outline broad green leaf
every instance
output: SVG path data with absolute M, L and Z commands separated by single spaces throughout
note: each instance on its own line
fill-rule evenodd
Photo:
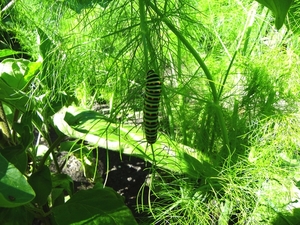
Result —
M 23 59 L 9 59 L 11 58 L 3 60 L 0 64 L 0 74 L 1 78 L 5 81 L 7 85 L 18 90 L 22 90 L 23 88 L 26 84 L 24 77 L 23 77 L 27 69 L 30 62 L 30 61 Z
M 30 84 L 32 80 L 35 76 L 39 70 L 42 64 L 41 62 L 30 62 L 27 67 L 27 70 L 25 71 L 24 78 L 26 85 L 28 86 L 29 82 Z
M 3 103 L 3 106 L 6 118 L 7 119 L 9 124 L 12 124 L 13 122 L 14 115 L 14 111 L 6 104 Z
M 33 103 L 26 94 L 11 87 L 0 77 L 0 101 L 2 101 L 8 105 L 13 107 L 23 112 L 24 112 L 28 109 L 32 109 L 34 105 Z
M 71 94 L 73 93 L 63 91 L 59 91 L 55 93 L 55 98 L 53 99 L 47 100 L 49 104 L 43 106 L 44 110 L 43 115 L 47 118 L 52 116 L 60 110 L 65 106 L 69 106 L 73 103 L 75 102 L 76 104 L 77 99 Z M 53 95 L 52 91 L 50 91 L 46 94 Z
M 216 171 L 211 161 L 207 156 L 200 152 L 183 145 L 170 141 L 167 136 L 160 134 L 158 140 L 153 146 L 153 152 L 149 145 L 148 146 L 144 138 L 143 129 L 140 127 L 125 125 L 119 126 L 118 124 L 110 123 L 103 116 L 96 112 L 73 107 L 68 107 L 54 115 L 54 123 L 60 131 L 70 137 L 83 139 L 89 142 L 89 143 L 97 145 L 103 148 L 107 148 L 111 150 L 120 151 L 125 154 L 133 155 L 155 164 L 160 167 L 179 173 L 184 173 L 194 178 L 198 178 L 202 176 L 208 177 L 216 175 Z
M 64 188 L 53 188 L 52 192 L 51 190 L 51 195 L 52 205 L 53 207 L 58 206 L 64 204 L 65 195 L 64 190 L 65 192 Z
M 24 87 L 28 86 L 33 79 L 37 73 L 37 72 L 41 66 L 42 62 L 31 62 L 27 60 L 23 59 L 16 59 L 10 58 L 3 60 L 0 64 L 0 74 L 1 78 L 5 81 L 7 85 L 18 90 L 22 90 Z M 1 55 L 1 50 L 0 53 Z
M 32 132 L 33 134 L 32 116 L 33 113 L 30 110 L 29 112 L 25 112 L 22 116 L 20 123 L 15 123 L 13 124 L 13 128 L 19 135 L 20 144 L 23 146 L 24 150 L 24 151 L 31 145 L 33 141 L 33 137 Z
M 43 168 L 39 171 L 31 175 L 29 179 L 28 178 L 28 183 L 31 185 L 34 190 L 36 194 L 36 196 L 33 201 L 34 203 L 38 203 L 40 205 L 44 205 L 47 201 L 47 199 L 52 189 L 52 184 L 50 171 L 48 167 L 47 166 L 43 166 Z
M 87 153 L 91 151 L 85 146 L 81 144 L 79 144 L 75 141 L 65 141 L 60 144 L 60 151 L 64 151 L 76 153 L 76 152 L 80 152 Z
M 74 190 L 73 185 L 73 181 L 70 176 L 69 176 L 66 174 L 53 174 L 51 178 L 52 178 L 52 187 L 54 188 L 58 188 L 58 187 L 62 188 L 67 191 L 67 192 L 71 197 L 73 194 Z
M 12 208 L 0 208 L 0 217 L 1 225 L 22 225 L 33 224 L 34 216 L 34 214 L 28 210 L 26 210 L 26 207 L 22 206 L 18 207 Z
M 9 86 L 14 89 L 18 90 L 22 90 L 25 88 L 23 87 L 28 87 L 30 83 L 33 79 L 37 73 L 41 65 L 41 62 L 31 62 L 27 60 L 23 59 L 13 59 L 9 58 L 4 60 L 0 63 L 0 75 L 4 82 Z
M 26 179 L 14 165 L 10 163 L 0 154 L 0 207 L 8 207 L 8 208 L 21 206 L 31 201 L 35 196 L 34 192 L 30 185 L 27 183 Z
M 52 41 L 48 36 L 41 28 L 37 27 L 38 35 L 39 33 L 40 43 L 39 47 L 41 55 L 42 56 L 44 60 L 45 59 L 51 50 L 55 45 Z
M 23 77 L 26 72 L 28 68 L 29 61 L 22 59 L 4 59 L 0 64 L 0 100 L 8 105 L 12 106 L 17 109 L 24 112 L 28 109 L 33 109 L 33 103 L 23 91 L 22 93 L 22 89 L 27 85 L 28 81 Z
M 274 14 L 275 18 L 275 27 L 279 30 L 282 26 L 284 22 L 289 9 L 291 6 L 293 2 L 293 0 L 256 0 L 256 1 L 270 9 Z
M 28 165 L 28 158 L 26 152 L 25 154 L 25 149 L 22 145 L 18 145 L 16 146 L 11 146 L 0 150 L 0 153 L 11 163 L 23 174 L 26 170 Z
M 0 58 L 9 56 L 21 53 L 23 52 L 13 50 L 11 49 L 1 49 L 0 52 Z
M 76 225 L 90 224 L 113 225 L 135 225 L 137 224 L 131 212 L 125 205 L 122 197 L 117 194 L 113 189 L 109 188 L 100 189 L 100 188 L 95 189 L 91 189 L 77 192 L 71 199 L 64 204 L 53 208 L 53 215 L 55 222 L 59 225 L 71 224 Z
M 300 218 L 300 209 L 298 208 L 294 208 L 292 212 L 281 212 L 277 213 L 277 217 L 275 221 L 271 223 L 274 225 L 292 225 L 299 224 Z

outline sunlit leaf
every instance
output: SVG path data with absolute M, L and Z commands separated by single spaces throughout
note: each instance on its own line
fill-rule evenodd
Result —
M 24 79 L 24 75 L 27 69 L 28 69 L 28 65 L 30 61 L 23 59 L 4 59 L 0 64 L 0 101 L 2 101 L 8 105 L 12 106 L 17 109 L 24 112 L 27 109 L 33 109 L 33 102 L 29 100 L 29 98 L 22 90 L 27 84 L 27 80 Z
M 37 27 L 37 29 L 39 36 L 40 41 L 39 45 L 39 49 L 42 57 L 44 58 L 42 59 L 45 59 L 49 53 L 52 47 L 53 48 L 55 46 L 51 39 L 48 36 L 41 28 Z
M 0 58 L 9 56 L 22 53 L 23 52 L 13 50 L 11 49 L 1 49 L 0 52 Z
M 9 86 L 18 90 L 21 90 L 26 84 L 24 77 L 23 77 L 30 61 L 23 59 L 4 59 L 0 64 L 0 76 Z
M 41 62 L 30 62 L 28 65 L 27 69 L 24 75 L 24 79 L 27 85 L 28 85 L 35 76 L 37 73 L 37 72 L 40 68 L 42 64 Z
M 156 164 L 157 166 L 180 173 L 184 173 L 194 178 L 202 176 L 208 177 L 217 175 L 212 163 L 208 157 L 200 152 L 183 145 L 170 141 L 167 136 L 160 135 L 157 141 L 153 146 L 153 153 L 145 140 L 142 127 L 140 127 L 125 125 L 120 126 L 117 124 L 109 122 L 103 116 L 96 112 L 73 107 L 64 108 L 58 113 L 54 115 L 54 123 L 61 132 L 68 136 L 75 138 L 80 138 L 98 146 L 112 150 L 119 151 L 125 154 L 133 155 Z
M 15 166 L 7 161 L 0 153 L 0 207 L 17 207 L 25 204 L 31 201 L 35 196 L 34 192 L 30 185 L 27 182 L 25 178 Z

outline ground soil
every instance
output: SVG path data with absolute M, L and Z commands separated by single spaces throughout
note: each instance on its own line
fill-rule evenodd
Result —
M 106 159 L 107 153 L 109 160 L 109 168 L 108 173 L 103 173 L 103 179 L 105 180 L 107 174 L 107 179 L 106 186 L 111 187 L 121 195 L 124 196 L 125 203 L 129 208 L 132 212 L 138 223 L 147 220 L 148 215 L 145 213 L 140 212 L 140 214 L 136 209 L 136 203 L 141 204 L 141 202 L 148 205 L 148 199 L 147 197 L 149 189 L 148 187 L 144 185 L 144 184 L 150 171 L 151 165 L 147 163 L 141 159 L 134 157 L 126 155 L 120 155 L 120 153 L 112 151 L 107 151 L 103 149 L 99 149 L 99 153 L 100 159 L 104 165 L 104 168 L 106 168 Z M 142 187 L 144 186 L 144 195 L 138 194 Z
M 151 168 L 151 164 L 146 162 L 142 159 L 122 154 L 118 152 L 98 148 L 99 166 L 98 172 L 102 175 L 103 183 L 108 187 L 112 188 L 124 198 L 125 205 L 129 208 L 139 224 L 143 223 L 148 220 L 149 215 L 144 212 L 138 212 L 137 208 L 137 204 L 148 204 L 148 195 L 149 189 L 145 183 L 150 172 Z M 92 188 L 93 184 L 88 181 L 84 176 L 81 163 L 76 157 L 67 152 L 60 152 L 58 155 L 58 164 L 63 167 L 62 172 L 69 175 L 73 179 L 74 183 L 75 191 Z M 54 173 L 55 171 L 54 163 L 49 167 Z M 143 188 L 143 194 L 139 191 Z

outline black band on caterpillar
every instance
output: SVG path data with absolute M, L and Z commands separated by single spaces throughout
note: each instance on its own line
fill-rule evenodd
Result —
M 144 117 L 143 119 L 144 123 L 144 127 L 147 141 L 150 145 L 155 143 L 157 138 L 158 120 L 158 111 L 160 98 L 161 90 L 161 83 L 159 75 L 154 72 L 154 70 L 149 70 L 147 74 L 146 83 L 146 91 L 144 101 L 144 111 L 143 113 Z

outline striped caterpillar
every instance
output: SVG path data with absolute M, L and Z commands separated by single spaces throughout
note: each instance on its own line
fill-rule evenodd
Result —
M 149 70 L 147 74 L 146 83 L 146 91 L 144 101 L 144 109 L 143 116 L 144 126 L 146 137 L 146 139 L 149 144 L 153 144 L 155 143 L 157 139 L 158 119 L 158 111 L 160 99 L 161 89 L 161 81 L 159 75 L 154 72 L 154 70 Z

